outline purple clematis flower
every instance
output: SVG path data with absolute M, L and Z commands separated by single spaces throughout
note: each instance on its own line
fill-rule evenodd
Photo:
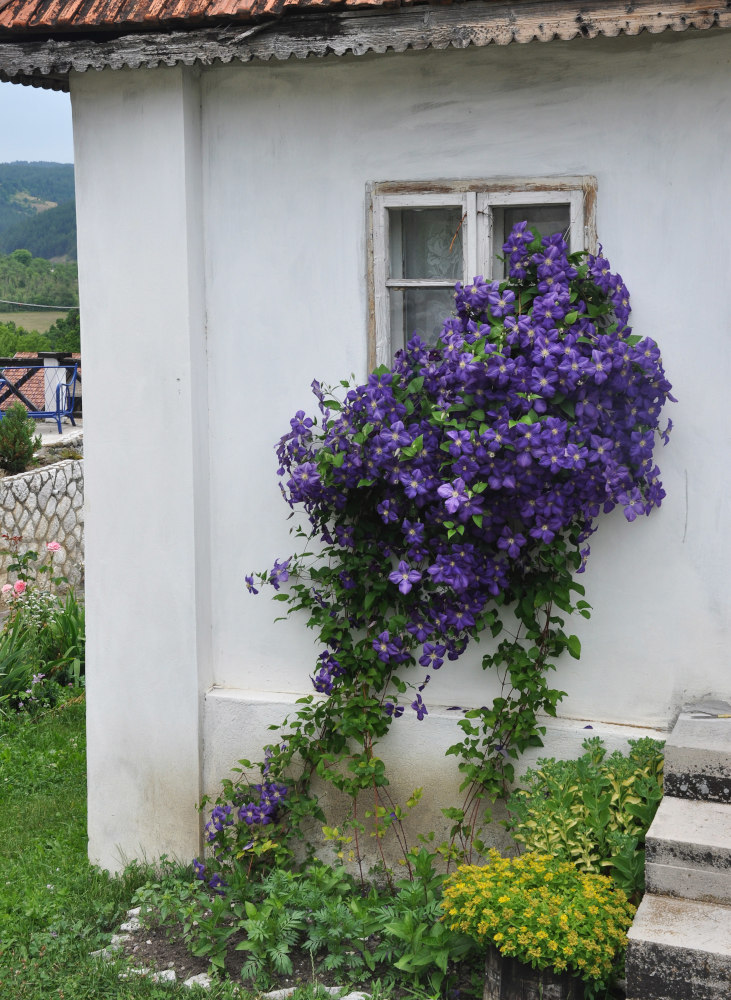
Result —
M 399 563 L 397 569 L 389 574 L 389 580 L 397 585 L 400 592 L 405 595 L 411 591 L 413 584 L 418 583 L 422 578 L 422 574 L 418 571 L 410 568 L 409 564 L 402 560 Z
M 466 502 L 468 498 L 465 489 L 465 483 L 462 478 L 458 478 L 451 484 L 444 484 L 438 488 L 437 492 L 439 496 L 445 500 L 445 504 L 447 511 L 451 514 L 455 513 L 462 504 Z

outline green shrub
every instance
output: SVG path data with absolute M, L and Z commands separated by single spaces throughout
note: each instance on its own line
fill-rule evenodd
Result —
M 25 471 L 32 463 L 34 453 L 41 445 L 41 436 L 34 436 L 35 425 L 22 404 L 16 403 L 9 407 L 0 420 L 0 467 L 11 475 Z
M 583 742 L 585 753 L 577 760 L 541 759 L 537 770 L 529 770 L 523 778 L 523 787 L 512 794 L 507 803 L 509 818 L 506 824 L 514 839 L 529 850 L 571 861 L 583 872 L 610 875 L 618 886 L 632 896 L 638 896 L 644 889 L 644 850 L 645 836 L 662 797 L 663 743 L 649 739 L 631 740 L 628 756 L 616 751 L 608 757 L 601 739 L 594 737 Z
M 28 648 L 27 634 L 15 620 L 5 626 L 0 636 L 0 710 L 26 690 L 32 678 L 34 664 Z

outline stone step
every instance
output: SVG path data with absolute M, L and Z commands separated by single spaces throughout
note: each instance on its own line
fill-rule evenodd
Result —
M 731 806 L 715 802 L 693 801 L 665 796 L 662 800 L 646 838 L 646 887 L 648 892 L 731 905 Z
M 729 1000 L 731 996 L 731 907 L 690 900 L 645 894 L 630 931 L 626 962 L 627 1000 Z
M 731 803 L 731 705 L 724 702 L 711 702 L 694 706 L 682 712 L 665 745 L 664 790 L 666 795 L 681 798 Z

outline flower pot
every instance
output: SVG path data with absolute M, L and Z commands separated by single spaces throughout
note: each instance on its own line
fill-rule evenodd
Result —
M 551 970 L 536 970 L 514 958 L 502 956 L 495 948 L 489 948 L 487 955 L 485 969 L 485 980 L 483 1000 L 584 1000 L 584 990 L 582 981 L 568 973 L 557 974 Z

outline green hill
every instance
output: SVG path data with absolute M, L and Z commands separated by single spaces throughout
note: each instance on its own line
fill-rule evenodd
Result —
M 76 259 L 76 222 L 75 201 L 69 201 L 60 205 L 16 223 L 0 234 L 0 253 L 8 254 L 17 249 L 28 249 L 34 257 Z
M 70 262 L 61 262 L 53 263 L 45 259 L 34 258 L 27 249 L 19 249 L 6 256 L 0 256 L 0 300 L 49 306 L 78 306 L 78 285 L 77 264 Z M 0 306 L 0 310 L 11 313 L 24 307 L 14 307 L 4 302 Z
M 76 259 L 76 235 L 74 189 L 74 169 L 72 164 L 18 161 L 11 163 L 0 163 L 0 253 L 10 253 L 17 249 L 29 249 L 34 256 Z

